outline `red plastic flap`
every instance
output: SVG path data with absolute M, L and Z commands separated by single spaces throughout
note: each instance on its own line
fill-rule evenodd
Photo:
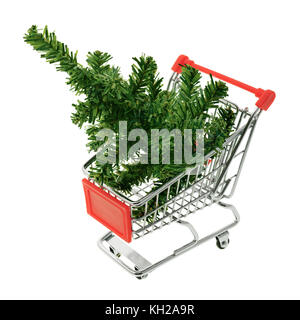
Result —
M 108 193 L 95 185 L 87 179 L 82 179 L 85 194 L 87 210 L 88 214 L 90 215 L 109 229 L 114 233 L 127 242 L 131 242 L 132 237 L 131 218 L 131 214 L 130 207 L 125 204 Z

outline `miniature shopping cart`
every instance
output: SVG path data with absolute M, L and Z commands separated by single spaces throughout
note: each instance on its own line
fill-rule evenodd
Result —
M 99 185 L 89 178 L 83 180 L 85 194 L 88 213 L 110 230 L 98 243 L 99 247 L 124 268 L 139 279 L 143 279 L 156 268 L 165 263 L 210 239 L 216 238 L 217 246 L 222 249 L 226 248 L 229 243 L 229 235 L 228 230 L 239 222 L 239 213 L 234 206 L 223 202 L 223 198 L 230 198 L 234 193 L 256 124 L 262 110 L 267 110 L 275 98 L 275 93 L 270 90 L 257 89 L 208 69 L 197 65 L 186 56 L 180 55 L 172 68 L 174 72 L 169 82 L 168 89 L 175 90 L 180 80 L 181 66 L 187 64 L 205 73 L 253 93 L 258 98 L 256 110 L 252 113 L 247 109 L 241 109 L 235 104 L 226 100 L 222 100 L 219 107 L 231 107 L 237 113 L 233 132 L 224 144 L 222 149 L 211 152 L 205 156 L 203 163 L 187 170 L 152 192 L 153 182 L 134 187 L 130 195 L 125 195 L 104 185 Z M 138 239 L 167 226 L 174 221 L 188 228 L 194 237 L 192 241 L 177 249 L 172 254 L 157 262 L 151 263 L 127 244 L 134 239 Z M 231 223 L 202 238 L 199 237 L 193 225 L 183 219 L 189 215 L 213 204 L 216 204 L 232 211 L 233 219 Z M 84 165 L 83 170 L 87 178 L 89 169 L 96 160 L 96 154 Z M 137 217 L 136 212 L 143 212 L 142 216 Z

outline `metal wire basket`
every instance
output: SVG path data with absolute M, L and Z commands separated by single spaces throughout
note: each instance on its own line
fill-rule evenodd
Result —
M 229 230 L 239 222 L 239 213 L 234 206 L 223 202 L 223 198 L 230 198 L 234 193 L 256 124 L 262 110 L 267 110 L 275 98 L 274 92 L 270 90 L 255 89 L 242 83 L 197 65 L 185 56 L 179 56 L 173 67 L 174 73 L 169 82 L 169 88 L 176 89 L 181 69 L 181 65 L 188 64 L 206 73 L 256 94 L 259 98 L 256 104 L 258 108 L 251 114 L 247 109 L 241 109 L 235 104 L 226 100 L 220 101 L 219 108 L 231 108 L 235 110 L 237 116 L 233 128 L 233 132 L 224 144 L 222 149 L 213 151 L 205 156 L 204 163 L 189 169 L 171 180 L 156 190 L 151 192 L 154 181 L 133 188 L 130 195 L 126 195 L 105 185 L 100 186 L 94 181 L 89 178 L 88 170 L 96 160 L 95 155 L 84 165 L 83 170 L 88 179 L 83 180 L 88 213 L 111 230 L 108 234 L 101 238 L 98 243 L 99 247 L 124 268 L 139 279 L 145 278 L 148 274 L 159 266 L 206 241 L 216 237 L 218 248 L 225 249 L 229 243 Z M 168 225 L 175 221 L 189 229 L 194 237 L 192 241 L 175 250 L 171 254 L 155 263 L 150 262 L 122 240 L 129 242 L 133 239 L 139 239 Z M 188 222 L 183 219 L 189 215 L 215 203 L 220 206 L 231 210 L 233 217 L 232 222 L 202 238 L 199 237 L 194 227 Z

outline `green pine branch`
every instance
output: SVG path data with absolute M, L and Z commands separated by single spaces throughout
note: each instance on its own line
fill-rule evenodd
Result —
M 225 83 L 211 79 L 202 90 L 201 83 L 201 75 L 199 71 L 189 66 L 183 66 L 179 84 L 179 92 L 162 90 L 163 80 L 157 73 L 157 64 L 153 58 L 143 55 L 138 58 L 133 58 L 132 70 L 127 81 L 122 77 L 119 68 L 107 64 L 113 58 L 107 53 L 99 51 L 89 52 L 86 59 L 87 68 L 77 62 L 77 53 L 71 52 L 67 45 L 58 41 L 54 32 L 49 33 L 47 26 L 41 33 L 36 26 L 32 26 L 24 36 L 24 41 L 32 46 L 48 62 L 56 65 L 56 69 L 67 73 L 68 77 L 67 83 L 76 94 L 84 95 L 82 99 L 73 104 L 74 110 L 71 116 L 72 122 L 81 128 L 85 126 L 85 130 L 88 138 L 87 146 L 90 151 L 97 152 L 104 142 L 97 139 L 98 132 L 103 128 L 108 128 L 118 133 L 119 121 L 127 121 L 129 131 L 135 128 L 143 128 L 148 134 L 150 140 L 152 128 L 160 129 L 165 128 L 171 130 L 175 128 L 184 129 L 205 129 L 205 154 L 221 147 L 232 131 L 236 115 L 230 107 L 224 109 L 219 107 L 220 99 L 226 98 L 228 89 Z M 90 170 L 90 177 L 100 184 L 105 184 L 117 190 L 129 193 L 135 185 L 139 185 L 154 179 L 154 190 L 188 168 L 189 164 L 161 164 L 150 164 L 150 157 L 151 141 L 149 140 L 149 164 L 131 163 L 122 163 L 117 159 L 116 163 L 102 165 L 97 161 Z M 171 143 L 171 156 L 174 151 L 174 144 Z M 177 190 L 170 190 L 170 196 L 174 195 Z M 179 188 L 184 188 L 184 178 Z M 129 141 L 128 150 L 134 143 Z M 154 203 L 149 202 L 149 206 L 155 207 Z M 159 200 L 164 201 L 163 193 Z M 161 143 L 159 149 L 162 154 Z M 137 216 L 142 213 L 136 212 Z
M 44 29 L 43 32 L 39 32 L 37 26 L 33 25 L 27 32 L 24 37 L 24 41 L 32 46 L 36 51 L 41 52 L 41 57 L 45 59 L 51 64 L 55 63 L 57 64 L 56 69 L 59 71 L 65 72 L 70 76 L 67 83 L 71 86 L 73 90 L 80 93 L 85 91 L 85 90 L 90 83 L 90 79 L 89 74 L 86 69 L 81 66 L 77 61 L 77 52 L 74 53 L 69 50 L 68 46 L 61 42 L 57 40 L 56 36 L 54 32 L 49 33 L 47 25 Z

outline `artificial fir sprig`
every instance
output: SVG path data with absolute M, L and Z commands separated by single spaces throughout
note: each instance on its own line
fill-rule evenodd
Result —
M 128 80 L 123 79 L 118 68 L 108 64 L 112 57 L 107 53 L 97 51 L 88 53 L 85 67 L 77 62 L 77 52 L 73 53 L 64 43 L 58 41 L 54 32 L 49 33 L 47 26 L 41 32 L 36 26 L 32 26 L 24 36 L 24 40 L 37 51 L 50 63 L 55 63 L 58 71 L 66 72 L 68 76 L 67 83 L 76 94 L 83 95 L 82 99 L 73 104 L 75 110 L 71 116 L 72 121 L 81 128 L 85 125 L 88 138 L 88 147 L 90 151 L 97 152 L 104 142 L 97 139 L 97 135 L 101 129 L 106 128 L 118 133 L 119 121 L 127 121 L 127 131 L 137 128 L 143 128 L 150 138 L 151 129 L 193 129 L 204 129 L 205 134 L 204 139 L 205 153 L 221 148 L 226 138 L 230 135 L 235 118 L 235 114 L 231 108 L 223 109 L 218 106 L 220 100 L 227 96 L 227 86 L 222 82 L 211 79 L 202 90 L 200 83 L 201 75 L 199 71 L 189 66 L 183 66 L 178 91 L 168 91 L 162 89 L 163 79 L 157 74 L 157 65 L 153 58 L 143 55 L 138 58 L 133 58 L 134 62 Z M 119 161 L 118 155 L 115 163 L 102 164 L 97 161 L 91 168 L 89 173 L 92 178 L 100 184 L 105 184 L 117 190 L 129 193 L 134 185 L 138 185 L 153 179 L 155 182 L 154 189 L 159 187 L 175 176 L 185 171 L 190 165 L 186 163 L 178 164 L 162 164 L 161 159 L 159 164 L 150 164 L 150 151 L 149 153 L 149 164 L 133 163 Z M 170 155 L 174 154 L 174 146 L 171 142 Z M 128 150 L 135 142 L 128 142 Z M 148 146 L 150 150 L 151 142 L 149 138 Z M 161 143 L 158 148 L 163 152 Z M 212 117 L 210 110 L 215 110 Z
M 54 32 L 49 33 L 47 26 L 46 26 L 41 34 L 37 28 L 34 24 L 28 31 L 24 38 L 25 42 L 29 43 L 36 51 L 41 52 L 41 57 L 46 59 L 50 64 L 57 63 L 56 70 L 66 72 L 69 76 L 67 84 L 69 84 L 73 90 L 77 93 L 86 93 L 87 88 L 91 85 L 90 73 L 87 72 L 87 69 L 80 65 L 77 61 L 77 51 L 75 54 L 69 50 L 69 48 L 63 43 L 58 41 Z

